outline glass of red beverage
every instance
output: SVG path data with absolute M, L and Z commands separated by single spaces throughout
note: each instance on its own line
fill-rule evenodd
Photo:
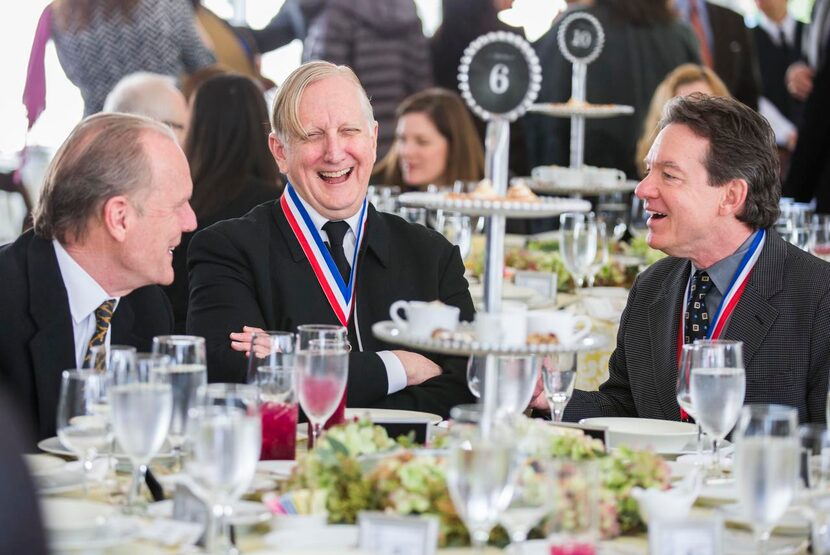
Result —
M 299 401 L 312 427 L 311 442 L 315 443 L 319 438 L 324 425 L 343 404 L 348 376 L 348 364 L 349 346 L 348 342 L 316 339 L 308 342 L 307 348 L 296 351 L 295 366 Z
M 596 460 L 577 461 L 565 460 L 550 461 L 550 470 L 555 485 L 553 499 L 554 510 L 549 515 L 549 534 L 547 538 L 551 555 L 595 555 L 597 551 L 597 543 L 599 535 L 599 468 Z

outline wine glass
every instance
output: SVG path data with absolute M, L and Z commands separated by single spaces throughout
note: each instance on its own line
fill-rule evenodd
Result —
M 472 233 L 471 220 L 469 216 L 460 213 L 446 212 L 440 220 L 440 225 L 437 229 L 448 241 L 459 248 L 462 260 L 466 258 L 470 251 L 472 240 Z
M 810 225 L 809 246 L 809 252 L 818 257 L 826 261 L 830 261 L 830 216 L 815 214 Z
M 600 469 L 598 460 L 586 460 L 576 461 L 565 458 L 549 460 L 553 475 L 554 485 L 552 492 L 553 508 L 548 524 L 549 533 L 547 537 L 550 553 L 596 553 L 599 533 L 600 510 L 599 506 L 600 496 Z
M 627 230 L 627 222 L 629 209 L 625 198 L 625 194 L 620 192 L 615 193 L 600 195 L 597 207 L 597 215 L 606 223 L 608 234 L 615 242 L 621 240 Z
M 695 419 L 694 408 L 692 404 L 691 393 L 691 385 L 692 354 L 696 344 L 686 344 L 682 346 L 677 378 L 676 391 L 677 400 L 679 405 L 686 414 Z M 703 432 L 700 424 L 696 419 L 697 435 L 697 453 L 696 464 L 703 465 L 702 446 L 702 440 Z
M 587 271 L 587 283 L 589 288 L 593 288 L 595 284 L 596 276 L 602 268 L 608 264 L 609 260 L 609 240 L 607 228 L 605 222 L 601 220 L 596 220 L 596 226 L 597 230 L 596 235 L 596 253 L 594 258 L 589 265 Z
M 479 426 L 455 423 L 452 429 L 453 438 L 446 463 L 446 477 L 449 493 L 457 512 L 469 531 L 472 545 L 483 555 L 492 528 L 511 500 L 517 461 L 513 443 L 509 435 L 499 427 L 493 428 L 488 436 L 484 436 Z
M 712 453 L 713 463 L 709 473 L 713 479 L 724 479 L 720 461 L 719 444 L 733 428 L 738 418 L 745 396 L 746 383 L 742 352 L 743 343 L 739 341 L 721 340 L 698 340 L 692 354 L 690 389 L 692 402 L 697 420 L 704 432 L 712 438 L 713 449 Z
M 563 352 L 540 357 L 541 373 L 545 395 L 550 407 L 553 422 L 561 422 L 564 411 L 573 393 L 576 380 L 577 368 L 577 362 L 576 353 L 567 353 Z
M 556 485 L 551 466 L 549 461 L 538 457 L 528 457 L 520 463 L 517 473 L 510 502 L 499 518 L 499 522 L 508 533 L 512 545 L 516 545 L 518 553 L 523 553 L 522 548 L 530 530 L 540 522 L 553 508 L 553 492 Z
M 172 358 L 170 366 L 158 366 L 155 371 L 169 373 L 169 382 L 173 389 L 173 410 L 168 437 L 177 466 L 180 470 L 186 434 L 185 429 L 188 409 L 198 404 L 197 393 L 200 387 L 207 383 L 205 339 L 201 337 L 180 335 L 171 336 L 157 336 L 153 338 L 153 353 L 168 355 Z
M 575 213 L 565 213 L 560 216 L 560 251 L 564 265 L 574 280 L 576 289 L 580 289 L 583 285 L 589 267 L 596 257 L 597 243 L 597 228 L 595 219 L 593 214 Z
M 830 483 L 830 432 L 825 424 L 808 423 L 799 426 L 798 433 L 801 443 L 801 448 L 803 460 L 803 477 L 807 488 L 813 491 L 819 491 L 826 492 Z
M 647 222 L 649 218 L 649 213 L 645 210 L 644 201 L 635 195 L 632 195 L 631 204 L 630 222 L 628 228 L 629 231 L 633 237 L 645 237 L 648 232 Z
M 127 345 L 109 345 L 103 344 L 90 347 L 90 358 L 84 363 L 84 368 L 95 369 L 99 371 L 111 372 L 124 367 L 128 367 L 135 364 L 135 359 L 137 351 L 135 347 Z
M 735 434 L 736 451 L 735 468 L 740 506 L 744 516 L 751 525 L 757 542 L 758 553 L 767 553 L 767 544 L 773 528 L 786 511 L 795 493 L 799 477 L 800 445 L 797 433 L 798 419 L 797 409 L 780 405 L 748 405 L 741 410 Z
M 228 521 L 232 511 L 231 506 L 248 488 L 253 478 L 259 458 L 261 437 L 260 420 L 258 413 L 250 411 L 236 402 L 242 402 L 245 397 L 240 391 L 240 397 L 225 404 L 218 402 L 218 398 L 214 398 L 214 403 L 189 410 L 187 428 L 192 449 L 185 465 L 185 471 L 196 495 L 202 498 L 210 507 L 205 547 L 208 553 L 236 553 L 230 540 Z M 256 388 L 251 388 L 254 400 L 256 396 Z
M 343 400 L 348 377 L 349 353 L 348 343 L 322 339 L 310 340 L 305 349 L 298 350 L 295 355 L 295 370 L 300 404 L 311 424 L 314 444 L 319 440 L 323 424 L 334 414 Z
M 171 358 L 167 355 L 155 354 L 141 354 L 136 357 L 136 368 L 123 370 L 113 374 L 113 380 L 110 390 L 113 430 L 121 450 L 128 456 L 132 464 L 132 481 L 125 510 L 128 513 L 142 513 L 145 505 L 139 502 L 139 494 L 147 472 L 147 466 L 154 455 L 160 450 L 169 430 L 173 409 L 173 389 L 170 382 L 171 373 L 158 371 L 172 364 Z
M 497 395 L 497 416 L 513 416 L 521 414 L 529 405 L 538 376 L 538 370 L 533 356 L 515 355 L 492 356 L 496 373 Z M 485 385 L 486 356 L 471 356 L 468 362 L 467 371 L 467 380 L 469 388 L 475 397 L 480 398 Z
M 88 481 L 93 459 L 107 447 L 112 442 L 112 432 L 108 416 L 100 411 L 100 397 L 106 386 L 107 376 L 95 370 L 84 369 L 62 371 L 61 383 L 57 414 L 57 433 L 61 443 L 77 455 L 82 464 L 84 493 L 88 493 Z

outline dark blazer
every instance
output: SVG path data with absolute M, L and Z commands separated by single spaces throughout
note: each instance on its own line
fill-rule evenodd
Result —
M 191 242 L 188 257 L 191 295 L 187 331 L 207 339 L 209 381 L 241 382 L 246 378 L 246 357 L 230 348 L 229 334 L 247 325 L 276 330 L 294 330 L 301 324 L 338 324 L 337 320 L 277 202 L 270 202 L 256 208 L 242 218 L 220 222 L 198 233 Z M 363 351 L 350 354 L 347 405 L 354 407 L 385 407 L 429 411 L 446 417 L 455 404 L 474 401 L 466 386 L 465 361 L 456 357 L 430 357 L 442 366 L 445 374 L 388 396 L 388 381 L 384 365 L 375 352 L 401 348 L 378 341 L 371 333 L 372 323 L 389 319 L 389 306 L 398 299 L 433 301 L 437 299 L 460 308 L 462 320 L 472 320 L 474 310 L 459 251 L 436 232 L 408 223 L 396 216 L 378 212 L 370 204 L 357 274 L 356 301 L 357 329 L 354 324 L 355 316 L 350 320 L 349 338 L 355 352 L 362 341 Z
M 792 63 L 806 60 L 799 50 L 806 25 L 802 22 L 796 20 L 795 25 L 794 43 L 792 47 L 774 43 L 768 32 L 759 25 L 752 31 L 759 62 L 762 87 L 762 95 L 775 105 L 778 110 L 796 126 L 800 124 L 804 103 L 791 96 L 786 87 L 786 71 Z
M 774 231 L 769 231 L 761 255 L 722 338 L 743 341 L 746 373 L 746 403 L 777 403 L 798 407 L 800 421 L 824 422 L 830 360 L 830 265 L 783 241 Z M 654 264 L 640 275 L 633 286 L 621 319 L 616 348 L 609 361 L 609 379 L 595 392 L 576 391 L 565 412 L 565 419 L 573 421 L 592 416 L 627 416 L 679 420 L 679 406 L 676 399 L 677 355 L 677 335 L 684 293 L 691 266 L 688 260 L 671 257 Z
M 743 17 L 735 11 L 706 1 L 706 5 L 713 36 L 713 48 L 714 70 L 724 82 L 733 97 L 757 111 L 760 92 L 760 72 L 751 31 L 745 25 Z
M 72 320 L 66 291 L 51 241 L 36 236 L 30 230 L 12 243 L 0 248 L 0 326 L 0 378 L 21 407 L 27 419 L 34 427 L 33 435 L 39 440 L 56 434 L 56 418 L 62 370 L 77 367 Z M 135 346 L 140 351 L 150 351 L 153 336 L 171 333 L 173 323 L 172 313 L 169 303 L 159 287 L 147 286 L 136 290 L 121 299 L 111 321 L 111 343 Z

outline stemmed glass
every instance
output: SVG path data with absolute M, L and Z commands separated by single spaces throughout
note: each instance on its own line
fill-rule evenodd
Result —
M 297 327 L 295 352 L 308 349 L 312 341 L 320 341 L 332 343 L 341 343 L 345 345 L 347 350 L 351 351 L 351 347 L 349 343 L 347 330 L 344 326 L 324 324 L 306 324 Z M 327 419 L 323 425 L 323 429 L 327 429 L 333 425 L 342 424 L 345 420 L 346 395 L 345 390 L 343 395 L 333 414 Z M 314 435 L 311 422 L 309 419 L 308 428 L 308 433 L 310 441 L 308 447 L 313 448 Z M 295 375 L 295 380 L 298 379 Z
M 576 380 L 577 368 L 577 362 L 576 353 L 562 353 L 540 356 L 541 372 L 545 395 L 550 407 L 553 422 L 561 422 L 564 411 L 573 393 Z
M 468 530 L 474 547 L 483 554 L 492 529 L 510 502 L 512 494 L 517 462 L 513 443 L 507 432 L 499 427 L 492 429 L 488 437 L 483 436 L 478 426 L 456 423 L 452 427 L 453 438 L 447 459 L 446 476 L 448 489 L 455 508 Z
M 766 553 L 768 540 L 775 525 L 787 509 L 796 490 L 799 476 L 800 445 L 797 433 L 798 419 L 797 409 L 780 405 L 748 405 L 742 409 L 735 433 L 736 453 L 735 471 L 738 485 L 738 495 L 744 516 L 751 525 L 756 538 L 758 553 Z
M 248 376 L 248 383 L 255 384 L 259 392 L 262 433 L 262 460 L 295 459 L 296 433 L 298 413 L 294 375 L 294 359 L 295 335 L 289 332 L 269 331 L 252 335 L 252 348 L 249 355 Z
M 521 414 L 529 405 L 538 376 L 538 370 L 533 356 L 509 355 L 493 356 L 497 378 L 496 383 L 498 387 L 497 396 L 497 416 L 513 416 Z M 467 371 L 468 387 L 475 397 L 480 398 L 485 384 L 486 356 L 471 356 L 468 362 Z
M 632 195 L 630 221 L 628 229 L 633 237 L 645 237 L 648 231 L 647 222 L 649 218 L 649 214 L 645 209 L 643 200 L 635 195 Z
M 185 428 L 188 410 L 198 404 L 197 393 L 200 387 L 207 383 L 205 339 L 201 337 L 178 335 L 171 336 L 157 336 L 153 338 L 153 353 L 167 355 L 171 358 L 171 364 L 167 366 L 159 366 L 155 371 L 168 373 L 173 392 L 173 410 L 168 437 L 177 466 L 180 470 L 186 434 Z
M 721 340 L 698 340 L 692 352 L 691 373 L 691 399 L 697 420 L 704 432 L 712 438 L 713 448 L 713 463 L 709 473 L 713 479 L 724 479 L 724 474 L 720 462 L 719 444 L 734 427 L 744 401 L 746 384 L 742 352 L 743 343 L 739 341 Z
M 141 354 L 136 356 L 136 364 L 134 368 L 115 372 L 109 394 L 112 407 L 112 420 L 115 436 L 123 452 L 129 457 L 133 468 L 131 485 L 125 510 L 128 513 L 141 513 L 145 507 L 138 500 L 141 487 L 147 471 L 147 466 L 154 455 L 160 450 L 169 430 L 173 408 L 173 391 L 170 381 L 170 373 L 158 371 L 172 364 L 169 356 L 156 354 Z
M 553 492 L 556 484 L 549 461 L 535 457 L 528 457 L 520 465 L 517 472 L 510 503 L 500 516 L 498 520 L 508 533 L 511 543 L 517 547 L 518 555 L 523 552 L 523 545 L 531 529 L 535 526 L 552 510 L 554 497 Z
M 809 252 L 814 255 L 826 261 L 830 261 L 830 216 L 815 214 L 810 225 L 809 244 Z
M 348 378 L 349 354 L 348 343 L 323 339 L 309 340 L 305 349 L 298 350 L 295 355 L 295 369 L 300 405 L 311 423 L 314 445 L 319 439 L 323 424 L 335 413 L 344 396 Z
M 229 524 L 233 509 L 232 505 L 247 489 L 252 481 L 261 452 L 261 425 L 259 393 L 254 385 L 226 383 L 212 383 L 199 388 L 198 397 L 204 404 L 188 412 L 188 435 L 193 447 L 191 456 L 185 466 L 185 470 L 195 486 L 196 493 L 210 505 L 212 516 L 207 537 L 208 553 L 228 553 L 233 552 Z
M 597 233 L 596 231 L 596 253 L 594 258 L 588 267 L 587 274 L 587 283 L 589 288 L 593 288 L 595 285 L 596 276 L 602 268 L 608 264 L 609 258 L 609 240 L 607 227 L 605 222 L 598 219 L 596 222 Z
M 679 406 L 692 418 L 696 418 L 691 397 L 691 384 L 692 354 L 696 344 L 686 344 L 682 346 L 676 388 L 676 395 Z M 697 434 L 697 453 L 696 464 L 703 465 L 702 450 L 702 440 L 703 432 L 700 424 L 696 419 Z
M 597 228 L 595 219 L 593 214 L 575 213 L 565 213 L 560 216 L 560 250 L 564 265 L 573 278 L 577 290 L 583 286 L 585 277 L 596 256 L 597 244 Z
M 84 369 L 62 371 L 60 394 L 57 413 L 57 432 L 61 443 L 76 454 L 82 463 L 84 493 L 88 492 L 88 480 L 94 458 L 112 442 L 112 433 L 108 416 L 100 411 L 100 397 L 106 388 L 107 376 L 94 370 Z

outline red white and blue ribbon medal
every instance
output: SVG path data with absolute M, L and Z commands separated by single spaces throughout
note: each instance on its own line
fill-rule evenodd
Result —
M 365 229 L 367 205 L 367 199 L 363 201 L 358 222 L 355 248 L 351 264 L 350 277 L 348 286 L 344 281 L 328 249 L 293 186 L 288 183 L 280 199 L 281 208 L 291 228 L 312 268 L 320 286 L 341 325 L 347 327 L 351 316 L 354 299 L 358 256 Z
M 718 339 L 722 333 L 737 305 L 742 295 L 752 271 L 761 254 L 767 230 L 761 229 L 757 233 L 741 261 L 723 298 L 707 331 L 707 339 Z M 680 322 L 679 345 L 682 345 L 685 334 L 685 318 L 681 315 Z M 683 309 L 684 311 L 690 295 L 690 280 L 687 285 L 684 297 L 685 301 Z

